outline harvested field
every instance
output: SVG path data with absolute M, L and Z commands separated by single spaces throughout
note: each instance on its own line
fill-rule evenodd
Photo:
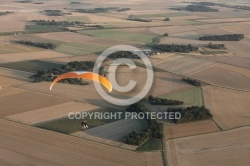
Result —
M 23 21 L 13 21 L 11 20 L 7 21 L 1 20 L 0 32 L 12 32 L 19 31 L 23 31 L 25 30 L 25 26 L 27 24 Z
M 156 96 L 164 95 L 166 94 L 173 93 L 175 92 L 193 88 L 193 86 L 189 84 L 182 81 L 182 78 L 173 74 L 166 72 L 155 72 L 155 78 L 154 83 L 149 94 Z
M 90 19 L 86 16 L 65 16 L 65 19 L 70 22 L 71 22 L 74 21 L 72 22 L 76 21 L 88 23 L 90 23 Z
M 209 68 L 215 65 L 215 63 L 214 62 L 199 58 L 194 58 L 189 56 L 185 56 L 178 55 L 174 56 L 170 56 L 168 60 L 161 63 L 156 64 L 155 66 L 164 69 L 169 70 L 178 74 L 189 75 L 194 73 L 195 72 Z
M 16 114 L 24 112 L 42 108 L 54 105 L 63 103 L 68 101 L 68 100 L 52 96 L 38 93 L 27 91 L 26 92 L 15 94 L 3 97 L 0 98 L 0 102 L 1 108 L 0 117 Z M 32 100 L 32 104 L 31 102 Z
M 221 56 L 207 56 L 209 57 L 204 57 L 207 59 L 218 62 L 228 64 L 233 66 L 237 66 L 250 69 L 250 59 L 246 57 L 237 57 Z
M 232 26 L 224 26 L 219 28 L 227 31 L 228 31 L 232 33 L 237 33 L 235 34 L 240 33 L 241 33 L 248 37 L 250 37 L 250 33 L 249 31 L 250 25 L 242 24 L 236 24 Z M 243 17 L 242 19 L 244 19 Z M 249 22 L 248 20 L 247 22 Z
M 97 38 L 99 39 L 90 40 L 86 42 L 90 44 L 95 44 L 97 45 L 109 47 L 119 45 L 125 44 L 127 45 L 140 46 L 143 44 L 139 42 L 127 41 L 115 40 L 109 39 Z
M 22 164 L 27 165 L 33 165 L 35 163 L 37 165 L 56 166 L 58 166 L 57 165 L 34 157 L 31 157 L 28 155 L 23 154 L 12 151 L 6 149 L 0 148 L 0 154 L 1 152 L 0 161 L 1 165 L 18 165 Z M 14 158 L 15 160 L 10 159 L 10 158 Z
M 99 126 L 100 127 L 91 128 L 85 131 L 78 132 L 73 134 L 74 135 L 80 137 L 81 137 L 82 134 L 83 137 L 87 137 L 84 135 L 88 135 L 101 138 L 104 139 L 113 141 L 117 141 L 122 142 L 125 137 L 126 136 L 131 132 L 135 130 L 142 130 L 147 128 L 147 124 L 146 120 L 132 119 L 124 119 L 115 122 Z
M 226 165 L 231 166 L 237 165 L 246 166 L 249 164 L 250 160 L 248 157 L 250 154 L 250 139 L 249 141 L 250 135 L 250 127 L 241 127 L 243 128 L 233 129 L 233 130 L 214 133 L 184 138 L 182 138 L 166 141 L 167 156 L 168 165 L 179 166 L 190 165 L 194 166 L 207 165 L 223 166 L 227 163 Z
M 207 86 L 205 87 L 204 88 L 204 94 L 205 106 L 210 109 L 211 112 L 214 117 L 214 119 L 219 125 L 222 129 L 228 129 L 250 124 L 250 118 L 249 120 L 250 114 L 249 110 L 250 102 L 246 102 L 250 100 L 250 93 L 248 92 L 243 92 L 232 90 L 221 88 L 211 86 Z
M 249 55 L 250 47 L 249 49 L 250 40 L 248 39 L 243 39 L 245 40 L 237 41 L 229 41 L 223 42 L 227 45 L 226 46 L 228 49 L 229 50 L 238 56 L 244 57 L 248 57 L 249 59 Z
M 8 77 L 2 76 L 0 76 L 0 83 L 1 87 L 6 87 L 20 84 L 27 83 L 26 81 L 21 80 Z
M 1 67 L 8 68 L 16 70 L 18 70 L 30 72 L 36 73 L 37 71 L 41 71 L 47 69 L 51 69 L 55 67 L 59 67 L 62 65 L 55 63 L 48 62 L 44 61 L 36 60 L 31 60 L 29 61 L 24 61 L 8 63 L 0 64 Z
M 32 83 L 18 86 L 19 88 L 34 91 L 44 93 L 56 96 L 61 97 L 67 98 L 73 100 L 86 102 L 100 106 L 109 107 L 109 108 L 122 109 L 105 101 L 99 95 L 96 91 L 94 85 L 92 84 L 83 86 L 79 85 L 75 85 L 62 83 L 58 83 L 54 86 L 52 91 L 49 90 L 50 83 L 48 82 L 42 82 L 38 83 Z
M 51 58 L 66 57 L 71 55 L 65 55 L 67 54 L 60 53 L 53 51 L 37 51 L 35 52 L 29 52 L 21 53 L 5 54 L 0 54 L 0 59 L 5 62 L 14 62 L 30 60 L 35 60 L 49 58 Z
M 0 55 L 3 54 L 21 53 L 34 52 L 39 51 L 43 50 L 38 48 L 26 46 L 22 45 L 14 44 L 6 42 L 4 43 L 0 43 Z
M 193 73 L 195 74 L 189 75 L 192 77 L 203 81 L 211 84 L 234 89 L 245 90 L 249 91 L 250 89 L 250 71 L 249 71 L 246 69 L 239 68 L 227 65 L 217 65 L 206 69 L 199 72 Z
M 18 89 L 10 87 L 6 87 L 1 89 L 0 97 L 4 97 L 18 94 L 22 93 L 27 92 L 26 90 Z
M 166 140 L 175 138 L 179 138 L 184 137 L 198 135 L 208 133 L 216 132 L 220 131 L 218 127 L 216 125 L 212 120 L 204 120 L 202 121 L 194 122 L 179 124 L 165 124 L 164 129 L 164 135 Z
M 4 120 L 1 120 L 0 123 L 1 143 L 0 147 L 23 154 L 29 154 L 30 157 L 34 157 L 39 159 L 60 165 L 82 165 L 83 162 L 85 166 L 101 165 L 114 166 L 119 164 L 122 165 L 138 165 L 159 166 L 163 165 L 162 157 L 160 152 L 144 153 L 140 153 L 122 149 L 90 141 L 82 140 L 78 138 L 44 130 Z
M 96 60 L 98 56 L 99 55 L 93 54 L 89 55 L 83 56 L 73 56 L 65 57 L 57 58 L 47 59 L 43 59 L 43 61 L 46 61 L 54 63 L 65 64 L 72 61 L 96 61 Z
M 33 75 L 33 73 L 21 71 L 10 69 L 0 67 L 0 75 L 3 76 L 12 78 L 22 80 L 30 81 L 29 77 Z
M 65 117 L 71 112 L 82 112 L 95 110 L 100 108 L 100 107 L 90 104 L 86 103 L 68 102 L 66 103 L 60 104 L 48 107 L 30 111 L 22 113 L 9 116 L 5 117 L 6 118 L 11 119 L 11 120 L 27 124 L 32 125 L 43 122 L 48 121 L 49 121 Z
M 36 36 L 50 40 L 56 40 L 62 42 L 85 42 L 91 40 L 95 39 L 94 38 L 89 36 L 84 35 L 71 32 L 55 32 L 51 33 L 46 33 L 36 34 Z

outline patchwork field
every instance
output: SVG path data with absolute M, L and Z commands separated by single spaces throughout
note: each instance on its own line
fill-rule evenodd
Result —
M 216 125 L 212 120 L 203 120 L 205 121 L 193 122 L 182 124 L 168 124 L 164 126 L 164 130 L 165 138 L 166 140 L 171 139 L 184 137 L 198 135 L 207 133 L 218 132 L 220 131 L 218 127 Z
M 1 21 L 0 32 L 7 32 L 24 31 L 25 29 L 25 22 L 23 21 L 14 21 L 10 20 L 8 21 L 3 20 Z
M 26 81 L 21 80 L 8 77 L 0 76 L 0 86 L 2 87 L 6 87 L 20 84 L 27 83 Z
M 33 75 L 33 73 L 22 71 L 14 70 L 0 67 L 0 75 L 3 76 L 12 78 L 22 80 L 26 80 L 30 81 L 29 77 Z
M 34 92 L 28 91 L 24 91 L 26 92 L 11 95 L 3 97 L 0 98 L 1 111 L 0 114 L 1 117 L 15 114 L 33 110 L 42 108 L 62 103 L 67 102 L 67 100 L 61 98 Z M 32 104 L 31 102 L 32 100 Z
M 8 149 L 22 154 L 29 154 L 30 157 L 34 157 L 51 163 L 55 163 L 58 165 L 82 165 L 83 162 L 85 166 L 100 165 L 114 166 L 119 164 L 122 165 L 138 165 L 159 166 L 163 165 L 162 157 L 160 152 L 144 153 L 140 153 L 122 149 L 90 141 L 88 141 L 58 133 L 48 131 L 4 120 L 0 120 L 0 126 L 6 126 L 4 127 L 0 127 L 1 143 L 0 147 L 4 149 Z
M 64 103 L 48 107 L 30 111 L 18 114 L 12 115 L 5 117 L 6 118 L 15 121 L 31 125 L 44 122 L 53 120 L 66 117 L 71 112 L 79 112 L 92 111 L 98 109 L 100 109 L 100 107 L 86 103 L 69 102 L 65 102 L 67 103 Z
M 166 141 L 166 146 L 167 152 L 166 156 L 168 165 L 182 166 L 187 165 L 209 165 L 224 166 L 225 162 L 226 162 L 228 166 L 232 166 L 237 165 L 247 166 L 250 161 L 247 157 L 250 153 L 249 148 L 250 127 L 243 127 L 238 129 L 234 129 L 229 131 L 220 132 L 196 136 Z
M 250 118 L 249 120 L 250 115 L 249 106 L 250 105 L 248 101 L 250 100 L 250 93 L 248 92 L 243 92 L 232 90 L 221 88 L 211 86 L 207 86 L 203 88 L 204 92 L 204 94 L 205 106 L 210 109 L 210 110 L 214 117 L 214 119 L 219 125 L 222 129 L 228 129 L 250 124 Z

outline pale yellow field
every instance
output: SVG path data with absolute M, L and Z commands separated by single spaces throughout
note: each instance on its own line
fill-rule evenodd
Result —
M 11 32 L 20 31 L 24 31 L 25 29 L 25 24 L 26 26 L 25 22 L 21 21 L 1 21 L 0 32 Z
M 56 58 L 44 59 L 44 61 L 47 61 L 56 63 L 60 63 L 65 64 L 72 61 L 95 61 L 97 59 L 98 55 L 94 54 L 89 54 L 91 55 L 81 56 L 74 56 L 62 57 Z
M 32 52 L 44 50 L 39 48 L 27 46 L 22 45 L 14 44 L 7 42 L 3 42 L 5 43 L 0 43 L 0 55 L 3 54 L 19 53 L 23 53 Z
M 198 71 L 195 73 L 190 75 L 190 76 L 200 80 L 204 81 L 213 85 L 214 85 L 231 88 L 234 89 L 246 90 L 249 91 L 250 89 L 250 71 L 246 70 L 248 69 L 243 69 L 239 70 L 239 68 L 227 65 L 223 65 L 219 64 L 212 67 L 208 68 L 204 70 Z
M 42 51 L 29 52 L 21 53 L 4 54 L 0 54 L 0 58 L 5 62 L 15 62 L 19 61 L 34 60 L 50 58 L 54 58 L 67 57 L 71 55 L 69 55 L 53 51 L 50 51 L 44 50 Z
M 126 150 L 94 142 L 81 139 L 63 134 L 53 132 L 33 127 L 12 122 L 4 120 L 0 120 L 0 137 L 1 141 L 0 148 L 7 149 L 23 154 L 29 154 L 30 157 L 34 157 L 42 160 L 60 165 L 81 165 L 84 163 L 85 166 L 102 165 L 109 166 L 124 165 L 139 166 L 137 165 L 159 166 L 163 165 L 162 157 L 160 152 L 142 153 Z
M 70 32 L 56 32 L 52 33 L 46 33 L 36 34 L 36 36 L 52 40 L 57 40 L 63 42 L 85 42 L 89 40 L 93 40 L 95 38 L 88 36 L 84 35 Z
M 26 92 L 26 90 L 19 89 L 11 87 L 4 87 L 6 88 L 2 88 L 0 93 L 0 97 L 4 97 L 18 94 Z
M 48 107 L 30 111 L 18 114 L 12 115 L 5 117 L 6 118 L 15 121 L 31 125 L 47 121 L 64 117 L 67 117 L 70 112 L 79 112 L 90 111 L 95 110 L 101 108 L 99 107 L 91 104 L 85 103 L 69 102 L 65 102 L 67 103 L 64 103 Z
M 178 138 L 190 136 L 203 134 L 208 133 L 216 132 L 220 131 L 218 127 L 216 125 L 212 120 L 206 120 L 202 121 L 194 122 L 179 124 L 168 124 L 164 126 L 164 130 L 165 138 L 166 140 L 176 138 Z
M 243 92 L 232 90 L 221 88 L 211 86 L 207 86 L 203 88 L 204 92 L 205 106 L 209 108 L 214 117 L 215 120 L 219 125 L 222 129 L 228 129 L 250 124 L 250 113 L 249 109 L 250 103 L 247 101 L 250 101 L 250 93 L 248 92 Z
M 243 128 L 233 129 L 233 130 L 214 133 L 177 139 L 166 141 L 167 161 L 168 165 L 173 166 L 211 166 L 209 165 L 218 166 L 225 166 L 225 162 L 227 166 L 236 166 L 234 165 L 248 166 L 250 161 L 249 154 L 250 156 L 250 127 L 241 127 Z
M 1 87 L 6 87 L 20 84 L 27 83 L 27 82 L 22 80 L 8 77 L 0 76 L 0 83 Z
M 49 95 L 42 94 L 29 91 L 28 91 L 21 93 L 7 96 L 3 97 L 0 98 L 1 111 L 0 114 L 1 117 L 4 116 L 20 113 L 33 110 L 42 108 L 54 105 L 63 103 L 68 101 L 68 100 L 56 97 Z

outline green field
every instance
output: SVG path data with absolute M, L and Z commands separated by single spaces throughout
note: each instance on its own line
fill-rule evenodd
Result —
M 82 120 L 80 119 L 70 119 L 67 117 L 59 119 L 52 121 L 43 123 L 35 125 L 37 127 L 38 127 L 50 130 L 67 134 L 69 134 L 81 131 L 81 129 L 80 125 Z M 89 128 L 97 127 L 98 126 L 113 122 L 118 120 L 120 119 L 104 119 L 106 118 L 98 119 L 90 119 L 90 117 L 85 117 L 84 120 L 86 120 L 88 124 Z M 100 110 L 96 110 L 95 112 L 117 112 L 116 110 L 104 109 Z M 124 115 L 123 114 L 122 119 L 124 118 Z
M 18 70 L 30 72 L 37 73 L 35 72 L 43 70 L 47 69 L 51 69 L 55 67 L 60 67 L 61 65 L 56 63 L 46 62 L 47 61 L 33 60 L 29 60 L 31 61 L 26 61 L 16 62 L 0 64 L 0 67 L 2 67 Z
M 225 51 L 201 51 L 201 54 L 207 55 L 216 54 L 226 54 L 229 52 Z
M 184 102 L 184 106 L 201 106 L 203 105 L 202 96 L 202 92 L 201 88 L 192 88 L 194 89 L 190 89 L 175 93 L 171 94 L 168 94 L 160 96 L 158 97 L 167 98 L 165 99 L 179 100 Z
M 148 151 L 161 150 L 162 148 L 162 144 L 160 139 L 151 139 L 147 141 L 136 149 L 136 150 L 141 151 Z
M 79 56 L 91 54 L 101 52 L 108 48 L 103 46 L 90 44 L 82 43 L 63 43 L 59 45 L 58 45 L 55 50 L 56 51 L 72 55 L 76 55 Z
M 62 27 L 60 26 L 56 26 L 50 25 L 52 26 L 42 25 L 26 25 L 26 31 L 33 33 L 49 32 L 58 32 L 63 31 Z
M 111 39 L 118 40 L 132 41 L 144 43 L 151 43 L 154 38 L 158 36 L 155 35 L 147 34 L 138 33 L 124 32 L 116 30 L 106 29 L 102 29 L 104 30 L 92 30 L 80 31 L 80 33 L 88 35 L 90 35 L 98 37 Z
M 70 22 L 78 21 L 82 22 L 89 23 L 91 22 L 89 18 L 86 16 L 65 16 L 66 20 Z
M 161 17 L 165 17 L 163 18 L 168 17 L 176 17 L 181 16 L 185 16 L 189 15 L 186 13 L 178 12 L 174 12 L 172 13 L 168 13 L 156 14 L 152 14 L 138 15 L 134 15 L 135 17 L 142 18 L 150 18 Z

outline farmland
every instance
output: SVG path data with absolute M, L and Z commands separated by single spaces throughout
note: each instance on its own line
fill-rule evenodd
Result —
M 202 0 L 183 1 L 171 0 L 129 0 L 125 1 L 109 0 L 59 0 L 19 0 L 15 1 L 0 0 L 0 78 L 0 165 L 53 165 L 116 166 L 220 166 L 249 165 L 250 147 L 250 115 L 249 111 L 250 91 L 250 3 L 246 0 L 215 0 L 203 3 L 198 10 L 212 8 L 220 12 L 209 12 L 205 10 L 199 12 L 195 12 L 182 9 L 190 5 L 197 9 L 194 5 L 198 5 Z M 87 85 L 81 85 L 58 83 L 50 90 L 51 81 L 64 72 L 80 70 L 87 70 L 86 66 L 73 62 L 71 66 L 66 66 L 71 61 L 91 61 L 94 63 L 104 50 L 116 45 L 129 45 L 137 47 L 144 52 L 152 63 L 154 75 L 152 87 L 148 88 L 149 92 L 145 97 L 139 99 L 146 109 L 154 113 L 165 113 L 170 108 L 182 109 L 187 110 L 188 117 L 192 120 L 206 119 L 208 111 L 210 119 L 206 120 L 175 124 L 179 120 L 167 119 L 157 120 L 125 118 L 125 111 L 131 111 L 135 113 L 141 109 L 127 110 L 128 106 L 118 106 L 107 101 L 99 94 L 91 80 L 83 80 Z M 148 78 L 145 66 L 141 59 L 134 59 L 134 54 L 130 58 L 138 66 L 132 70 L 124 64 L 118 67 L 115 74 L 116 83 L 121 86 L 125 86 L 132 80 L 136 82 L 136 86 L 130 91 L 124 93 L 119 91 L 110 76 L 112 67 L 117 67 L 111 62 L 122 57 L 128 57 L 125 53 L 120 51 L 113 57 L 108 57 L 100 66 L 105 70 L 98 73 L 110 81 L 113 89 L 108 95 L 121 99 L 128 99 L 138 94 L 143 90 Z M 85 117 L 89 128 L 84 130 L 80 128 L 82 119 L 69 119 L 69 112 L 92 113 L 123 113 L 121 118 L 96 118 Z M 149 95 L 156 96 L 155 103 L 163 104 L 162 99 L 183 101 L 183 105 L 152 105 L 148 99 Z M 241 33 L 240 41 L 212 41 L 216 35 L 223 36 L 234 36 Z M 38 71 L 45 71 L 44 80 L 49 81 L 35 83 L 31 76 Z M 65 70 L 59 70 L 49 76 L 46 71 L 60 66 L 65 65 Z M 198 112 L 189 110 L 191 106 L 205 106 Z M 158 45 L 168 45 L 168 49 L 156 49 Z M 34 46 L 54 46 L 49 49 L 40 48 Z M 144 140 L 139 147 L 135 145 L 138 140 Z M 183 78 L 197 83 L 196 85 L 186 82 Z M 17 44 L 17 41 L 22 41 L 28 45 Z M 207 35 L 206 40 L 198 39 Z M 221 44 L 226 48 L 216 47 Z M 209 7 L 209 3 L 217 4 Z M 158 132 L 163 128 L 163 132 Z M 142 22 L 146 20 L 151 22 Z
M 228 129 L 246 125 L 249 125 L 250 122 L 249 117 L 249 105 L 247 101 L 249 100 L 250 94 L 249 92 L 243 92 L 226 89 L 207 86 L 208 87 L 204 87 L 204 94 L 205 104 L 211 111 L 211 112 L 214 116 L 215 121 L 217 122 L 222 129 Z
M 249 133 L 250 127 L 243 127 L 228 131 L 202 135 L 166 141 L 167 156 L 168 164 L 171 165 L 180 165 L 180 166 L 188 164 L 193 165 L 210 165 L 212 162 L 214 165 L 223 166 L 225 161 L 227 161 L 228 165 L 233 165 L 237 164 L 242 165 L 246 165 L 249 163 L 249 159 L 244 158 L 249 155 L 249 137 L 250 137 Z

